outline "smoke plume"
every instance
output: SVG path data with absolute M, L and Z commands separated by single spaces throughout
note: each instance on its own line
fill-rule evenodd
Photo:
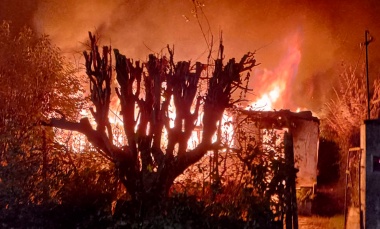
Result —
M 55 0 L 48 1 L 42 0 L 23 1 L 19 0 L 3 0 L 0 4 L 0 19 L 12 20 L 14 25 L 20 27 L 26 24 L 33 27 L 39 32 L 48 34 L 56 45 L 67 55 L 76 55 L 84 49 L 83 44 L 86 40 L 88 31 L 96 31 L 100 36 L 102 44 L 116 47 L 129 57 L 144 60 L 150 52 L 160 53 L 168 45 L 174 45 L 176 60 L 206 61 L 208 49 L 205 39 L 210 41 L 213 34 L 214 50 L 217 50 L 220 35 L 222 30 L 226 58 L 234 57 L 239 58 L 247 51 L 256 51 L 256 57 L 260 65 L 257 72 L 274 71 L 281 64 L 292 44 L 287 39 L 298 32 L 299 40 L 300 61 L 295 75 L 284 92 L 289 101 L 276 109 L 302 107 L 313 110 L 318 114 L 322 106 L 332 95 L 332 88 L 336 85 L 339 74 L 342 70 L 342 64 L 351 65 L 364 64 L 364 46 L 359 45 L 364 41 L 364 31 L 368 29 L 375 38 L 380 38 L 380 5 L 377 0 L 321 1 L 287 0 L 283 1 L 251 0 L 232 1 L 224 0 L 115 0 L 111 1 L 101 0 L 69 0 L 65 1 Z M 380 75 L 380 41 L 374 41 L 369 45 L 370 71 L 371 81 Z M 258 75 L 253 77 L 251 87 L 257 92 L 269 82 L 255 79 Z

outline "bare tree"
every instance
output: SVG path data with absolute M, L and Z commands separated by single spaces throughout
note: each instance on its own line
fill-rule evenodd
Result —
M 231 97 L 232 93 L 243 86 L 241 73 L 252 69 L 256 62 L 252 53 L 248 53 L 238 62 L 231 58 L 225 66 L 223 62 L 223 52 L 215 62 L 212 76 L 202 77 L 202 72 L 207 66 L 197 62 L 193 68 L 190 62 L 181 61 L 175 64 L 173 60 L 174 51 L 168 48 L 169 58 L 150 55 L 147 63 L 133 62 L 114 49 L 116 76 L 119 86 L 115 90 L 121 105 L 121 113 L 127 144 L 121 148 L 113 145 L 112 128 L 109 121 L 109 113 L 111 93 L 112 66 L 111 47 L 104 46 L 100 52 L 95 37 L 89 32 L 91 51 L 84 53 L 88 78 L 90 82 L 91 101 L 94 107 L 90 109 L 96 123 L 95 130 L 86 117 L 77 122 L 66 120 L 64 116 L 50 119 L 45 125 L 82 132 L 88 139 L 101 153 L 114 162 L 118 170 L 118 177 L 127 189 L 133 200 L 138 202 L 155 203 L 166 197 L 175 178 L 191 165 L 199 160 L 210 150 L 221 147 L 212 140 L 225 109 L 231 106 L 234 102 Z M 203 109 L 202 134 L 200 143 L 194 149 L 188 149 L 188 142 L 195 127 L 201 109 Z M 208 80 L 207 95 L 202 97 L 199 92 L 198 85 L 203 78 Z M 169 115 L 171 103 L 176 113 L 174 124 L 171 128 Z M 165 130 L 167 134 L 167 140 L 163 141 Z

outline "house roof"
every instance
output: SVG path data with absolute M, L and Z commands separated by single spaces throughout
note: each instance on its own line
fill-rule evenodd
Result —
M 246 115 L 246 118 L 255 123 L 256 127 L 263 129 L 269 129 L 273 128 L 276 129 L 280 129 L 294 127 L 298 121 L 311 121 L 316 122 L 319 124 L 320 122 L 318 118 L 313 116 L 311 111 L 292 112 L 289 110 L 267 111 L 240 110 L 241 114 Z

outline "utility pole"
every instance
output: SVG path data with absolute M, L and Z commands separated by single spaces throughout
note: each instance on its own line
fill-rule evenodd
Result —
M 368 47 L 369 43 L 373 41 L 373 37 L 371 36 L 370 35 L 368 30 L 366 30 L 365 33 L 365 41 L 366 57 L 366 75 L 367 93 L 367 109 L 368 114 L 367 116 L 369 121 L 370 119 L 370 99 L 369 82 L 369 73 L 368 68 L 369 70 L 368 63 Z

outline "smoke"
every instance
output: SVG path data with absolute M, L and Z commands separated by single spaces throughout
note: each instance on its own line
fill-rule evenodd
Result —
M 287 39 L 295 33 L 300 33 L 300 48 L 301 58 L 296 76 L 287 86 L 286 93 L 292 103 L 287 103 L 288 108 L 304 107 L 319 112 L 322 106 L 332 95 L 332 88 L 336 85 L 339 74 L 342 70 L 342 62 L 346 65 L 364 64 L 364 51 L 359 44 L 364 41 L 364 32 L 367 28 L 375 38 L 380 38 L 380 5 L 377 0 L 317 1 L 287 0 L 283 1 L 251 0 L 232 1 L 224 0 L 200 0 L 196 11 L 204 33 L 202 34 L 194 9 L 194 2 L 190 0 L 116 0 L 112 1 L 100 0 L 65 1 L 55 0 L 35 0 L 27 4 L 20 0 L 4 0 L 0 4 L 0 19 L 12 19 L 17 25 L 26 24 L 31 25 L 40 32 L 48 34 L 66 55 L 79 55 L 84 48 L 83 44 L 86 40 L 88 31 L 95 31 L 100 35 L 102 44 L 114 46 L 129 57 L 144 60 L 150 52 L 160 53 L 168 44 L 175 46 L 175 58 L 179 60 L 206 61 L 207 55 L 207 47 L 204 35 L 209 39 L 212 32 L 215 44 L 213 50 L 217 49 L 220 31 L 222 31 L 226 58 L 234 57 L 239 58 L 248 51 L 256 51 L 256 58 L 261 65 L 257 69 L 272 71 L 277 68 L 287 53 Z M 370 78 L 379 77 L 380 67 L 380 40 L 369 44 Z M 258 92 L 265 82 L 251 80 L 251 87 Z M 209 32 L 208 22 L 211 28 Z

